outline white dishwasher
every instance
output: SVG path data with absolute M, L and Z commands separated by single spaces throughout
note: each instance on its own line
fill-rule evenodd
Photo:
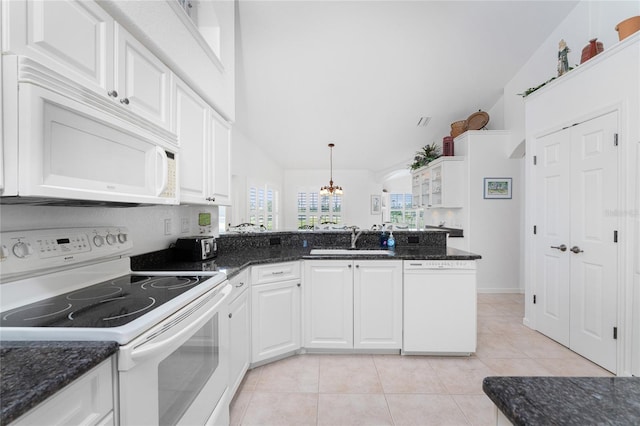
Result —
M 477 338 L 476 271 L 476 262 L 461 260 L 404 260 L 404 269 L 403 354 L 468 355 L 476 351 Z

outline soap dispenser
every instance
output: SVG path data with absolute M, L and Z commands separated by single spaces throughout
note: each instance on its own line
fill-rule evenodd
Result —
M 393 235 L 393 231 L 390 231 L 390 234 L 387 241 L 387 246 L 389 250 L 394 250 L 395 248 L 395 239 Z

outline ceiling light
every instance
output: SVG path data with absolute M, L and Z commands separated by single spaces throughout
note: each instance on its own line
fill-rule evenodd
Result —
M 332 179 L 332 152 L 334 145 L 333 143 L 329 143 L 328 145 L 330 149 L 330 178 L 329 185 L 321 187 L 320 191 L 320 195 L 328 195 L 333 194 L 338 195 L 342 195 L 343 193 L 342 187 L 338 186 L 334 186 L 334 183 Z
M 431 119 L 431 117 L 420 117 L 420 118 L 417 124 L 418 127 L 426 127 L 430 121 Z

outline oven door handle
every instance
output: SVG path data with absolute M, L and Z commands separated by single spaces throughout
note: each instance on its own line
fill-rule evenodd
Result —
M 137 349 L 135 348 L 131 351 L 130 358 L 134 364 L 142 361 L 164 351 L 174 343 L 179 341 L 184 337 L 189 335 L 204 325 L 220 307 L 223 303 L 227 303 L 227 298 L 231 292 L 232 287 L 226 284 L 219 294 L 221 297 L 216 303 L 197 319 L 169 338 L 153 344 L 143 344 Z

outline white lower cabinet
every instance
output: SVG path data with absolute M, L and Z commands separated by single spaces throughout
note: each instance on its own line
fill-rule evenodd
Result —
M 229 383 L 230 395 L 234 395 L 240 384 L 251 362 L 251 321 L 249 281 L 248 270 L 245 269 L 238 275 L 229 280 L 233 288 L 229 305 L 229 346 L 230 350 L 229 365 L 230 376 Z
M 400 349 L 402 345 L 402 261 L 386 260 L 319 260 L 305 262 L 304 311 L 304 348 L 329 349 Z
M 252 364 L 296 351 L 301 348 L 301 335 L 300 331 L 301 315 L 301 306 L 300 293 L 301 283 L 299 262 L 289 262 L 278 264 L 262 265 L 252 267 L 251 294 L 252 316 Z M 288 277 L 281 280 L 277 277 Z
M 332 349 L 344 349 L 353 348 L 353 262 L 346 260 L 319 260 L 315 261 L 305 261 L 304 314 L 304 348 Z
M 113 382 L 114 375 L 112 358 L 109 358 L 66 387 L 61 390 L 38 406 L 17 419 L 12 425 L 111 425 L 115 425 Z

